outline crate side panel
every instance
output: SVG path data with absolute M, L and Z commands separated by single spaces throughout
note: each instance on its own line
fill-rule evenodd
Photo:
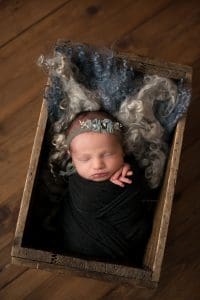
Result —
M 163 257 L 165 248 L 171 211 L 175 187 L 179 162 L 182 144 L 183 134 L 185 125 L 186 117 L 184 117 L 178 123 L 173 142 L 168 162 L 165 176 L 163 185 L 158 203 L 155 214 L 153 228 L 152 232 L 145 257 L 145 263 L 153 272 L 152 276 L 153 280 L 158 281 L 159 279 Z
M 16 248 L 15 254 L 12 258 L 12 263 L 49 271 L 55 271 L 61 273 L 67 273 L 67 274 L 93 278 L 101 280 L 106 280 L 117 282 L 125 282 L 133 284 L 137 284 L 145 286 L 151 286 L 155 284 L 151 280 L 151 272 L 147 270 L 143 270 L 131 267 L 113 264 L 95 261 L 85 260 L 77 258 L 58 255 L 48 252 L 35 250 L 31 249 L 20 248 L 17 250 Z
M 21 204 L 19 213 L 18 218 L 15 235 L 14 239 L 14 243 L 13 247 L 21 245 L 26 220 L 29 207 L 32 190 L 33 186 L 39 158 L 41 148 L 45 131 L 47 119 L 47 111 L 46 102 L 43 100 L 42 106 L 38 123 L 35 137 L 31 155 L 30 162 L 28 170 L 24 189 Z

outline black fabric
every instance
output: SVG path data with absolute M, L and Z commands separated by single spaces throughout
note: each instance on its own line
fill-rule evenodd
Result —
M 151 225 L 145 212 L 144 206 L 147 195 L 147 191 L 141 179 L 139 170 L 134 163 L 133 169 L 132 184 L 126 184 L 124 188 L 111 183 L 109 180 L 101 182 L 96 182 L 84 179 L 77 174 L 73 174 L 69 178 L 68 192 L 63 196 L 63 212 L 62 216 L 63 232 L 63 246 L 67 254 L 70 254 L 95 259 L 133 263 L 135 265 L 141 265 L 145 248 L 149 235 L 151 229 Z

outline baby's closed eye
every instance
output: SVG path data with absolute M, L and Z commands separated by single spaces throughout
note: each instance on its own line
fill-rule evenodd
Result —
M 106 152 L 102 155 L 105 157 L 113 155 L 113 153 L 111 152 Z
M 86 162 L 90 160 L 90 157 L 80 157 L 76 159 L 81 162 Z

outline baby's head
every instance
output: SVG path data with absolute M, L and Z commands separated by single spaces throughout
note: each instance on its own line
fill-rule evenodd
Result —
M 103 181 L 109 179 L 118 169 L 122 167 L 124 160 L 124 154 L 122 144 L 122 138 L 121 125 L 114 117 L 107 113 L 102 111 L 97 111 L 93 112 L 84 112 L 79 114 L 71 123 L 67 130 L 67 143 L 72 162 L 78 174 L 84 178 L 94 181 Z

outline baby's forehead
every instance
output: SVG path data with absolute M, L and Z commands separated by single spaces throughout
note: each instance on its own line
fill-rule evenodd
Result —
M 121 143 L 119 137 L 115 135 L 110 133 L 85 132 L 78 135 L 71 141 L 70 148 L 72 149 L 76 149 L 76 151 L 80 151 L 84 148 L 88 148 L 89 149 L 96 146 L 98 147 L 105 148 L 114 146 L 113 147 L 117 145 L 121 145 Z

